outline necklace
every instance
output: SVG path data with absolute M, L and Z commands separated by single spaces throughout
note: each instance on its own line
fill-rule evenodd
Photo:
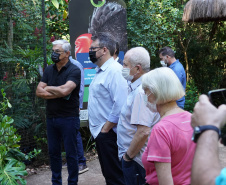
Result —
M 177 108 L 180 108 L 177 106 L 171 109 L 166 111 L 161 117 L 162 119 L 166 114 L 166 113 Z

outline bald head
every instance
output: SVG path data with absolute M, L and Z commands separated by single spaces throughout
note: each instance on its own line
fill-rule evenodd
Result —
M 150 69 L 150 57 L 149 53 L 145 48 L 141 47 L 136 47 L 131 49 L 126 52 L 125 57 L 127 58 L 131 65 L 133 67 L 137 65 L 140 65 L 142 68 L 144 72 L 148 72 Z

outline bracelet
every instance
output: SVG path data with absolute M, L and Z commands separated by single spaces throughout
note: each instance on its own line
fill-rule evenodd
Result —
M 131 161 L 132 160 L 134 159 L 132 158 L 130 158 L 130 157 L 127 153 L 126 151 L 125 155 L 126 159 Z

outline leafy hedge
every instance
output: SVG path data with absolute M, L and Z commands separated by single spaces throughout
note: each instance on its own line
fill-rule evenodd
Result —
M 6 92 L 5 94 L 2 88 L 1 92 L 2 92 L 3 99 L 0 103 L 0 157 L 0 179 L 1 185 L 17 185 L 19 180 L 21 184 L 24 185 L 26 184 L 26 180 L 25 180 L 21 177 L 27 175 L 25 168 L 26 167 L 23 162 L 20 161 L 25 159 L 25 155 L 19 150 L 19 146 L 20 147 L 18 143 L 20 142 L 21 138 L 16 132 L 16 129 L 11 124 L 15 121 L 10 117 L 6 115 L 5 116 L 5 111 L 7 108 L 11 108 L 11 105 L 6 97 Z
M 12 107 L 9 101 L 6 97 L 6 94 L 3 89 L 1 89 L 2 97 L 3 97 L 1 102 L 0 103 L 0 184 L 3 185 L 18 185 L 18 181 L 22 185 L 26 185 L 26 181 L 27 180 L 23 179 L 23 176 L 27 175 L 27 171 L 25 170 L 26 166 L 22 161 L 29 160 L 32 158 L 37 156 L 41 151 L 42 150 L 37 150 L 35 149 L 31 152 L 26 155 L 20 151 L 20 145 L 19 145 L 21 138 L 21 136 L 17 134 L 17 130 L 13 127 L 14 119 L 5 114 L 6 109 Z

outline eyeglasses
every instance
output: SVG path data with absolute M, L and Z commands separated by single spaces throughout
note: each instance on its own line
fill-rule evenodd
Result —
M 66 52 L 64 51 L 57 50 L 53 50 L 51 51 L 59 54 L 63 52 Z
M 93 51 L 98 48 L 104 48 L 102 47 L 92 47 L 88 49 L 91 51 Z

